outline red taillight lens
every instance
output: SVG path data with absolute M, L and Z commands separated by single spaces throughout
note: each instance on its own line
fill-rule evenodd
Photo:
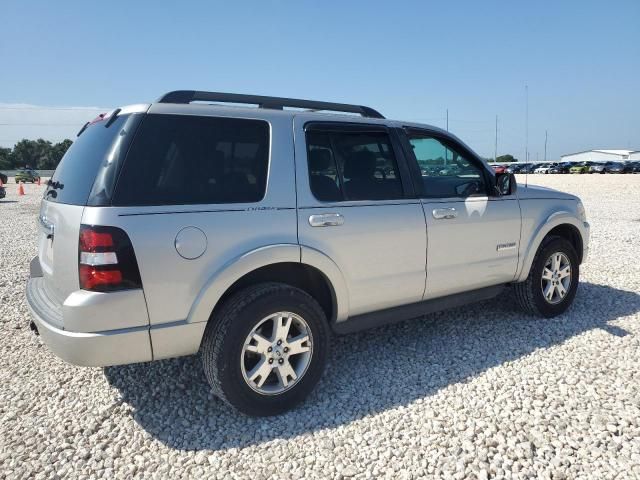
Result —
M 84 265 L 81 264 L 79 270 L 81 288 L 88 290 L 94 290 L 100 286 L 107 286 L 111 287 L 119 285 L 122 281 L 122 273 L 118 270 L 98 270 L 99 267 Z
M 108 232 L 100 233 L 92 229 L 81 229 L 80 234 L 80 245 L 79 247 L 81 252 L 91 252 L 106 251 L 102 249 L 113 249 L 114 243 L 112 235 Z
M 127 234 L 121 229 L 114 227 L 81 225 L 79 240 L 79 282 L 82 289 L 102 292 L 138 288 L 142 288 L 138 266 L 133 247 Z

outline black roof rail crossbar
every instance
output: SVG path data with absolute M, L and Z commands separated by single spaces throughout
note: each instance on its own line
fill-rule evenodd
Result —
M 374 109 L 365 106 L 308 100 L 254 95 L 226 93 L 198 91 L 190 90 L 171 91 L 158 99 L 157 103 L 180 103 L 185 104 L 196 101 L 202 101 L 221 102 L 247 104 L 253 104 L 257 105 L 261 108 L 282 110 L 285 107 L 304 108 L 314 110 L 320 110 L 355 113 L 362 115 L 364 117 L 384 119 L 385 117 Z

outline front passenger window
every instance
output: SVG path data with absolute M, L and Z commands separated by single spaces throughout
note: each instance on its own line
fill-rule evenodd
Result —
M 409 140 L 420 169 L 423 186 L 423 197 L 433 198 L 466 197 L 477 195 L 486 195 L 487 191 L 482 167 L 477 165 L 455 150 L 446 145 L 437 138 L 409 133 Z

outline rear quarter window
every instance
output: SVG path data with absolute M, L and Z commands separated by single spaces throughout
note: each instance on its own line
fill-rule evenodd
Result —
M 113 204 L 119 206 L 138 206 L 235 203 L 251 203 L 260 201 L 265 195 L 269 154 L 269 124 L 261 120 L 254 120 L 182 115 L 148 114 L 142 123 L 128 154 L 118 180 Z
M 54 173 L 44 193 L 44 198 L 52 202 L 79 205 L 86 205 L 97 177 L 102 177 L 98 172 L 103 170 L 114 171 L 133 136 L 142 114 L 119 115 L 113 122 L 101 121 L 87 127 L 73 143 L 64 156 Z M 99 191 L 98 195 L 108 195 L 103 191 Z

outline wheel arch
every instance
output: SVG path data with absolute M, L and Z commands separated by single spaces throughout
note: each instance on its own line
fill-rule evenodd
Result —
M 335 263 L 325 255 L 313 249 L 293 244 L 284 244 L 259 248 L 234 259 L 212 275 L 197 297 L 187 319 L 187 323 L 207 322 L 221 304 L 234 293 L 252 284 L 266 282 L 281 282 L 304 290 L 319 302 L 331 323 L 348 317 L 348 300 L 344 278 Z
M 573 245 L 577 252 L 580 264 L 583 261 L 585 248 L 582 230 L 579 220 L 569 211 L 557 211 L 548 216 L 543 223 L 539 226 L 521 257 L 521 263 L 519 272 L 516 278 L 516 282 L 524 281 L 528 275 L 536 253 L 539 247 L 545 240 L 548 236 L 558 236 L 567 239 Z

